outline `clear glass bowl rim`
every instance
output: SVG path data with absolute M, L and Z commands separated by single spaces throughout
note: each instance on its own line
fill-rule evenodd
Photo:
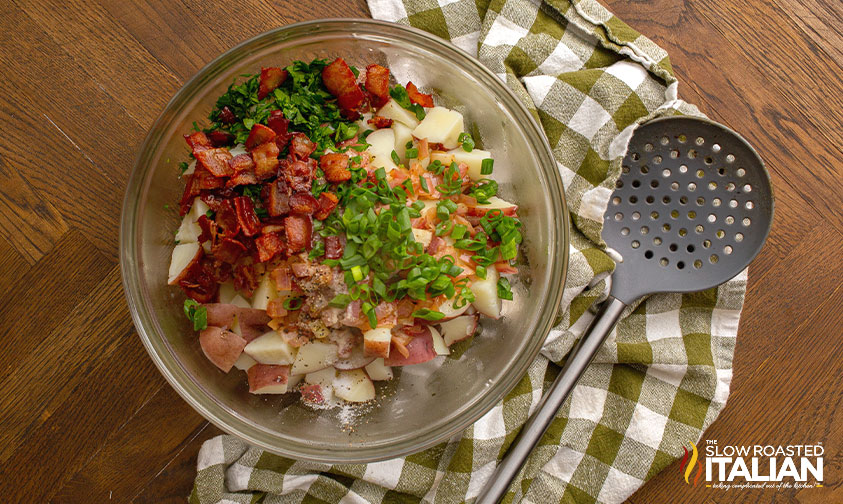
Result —
M 260 34 L 228 50 L 203 67 L 175 94 L 155 121 L 138 152 L 129 178 L 123 203 L 119 239 L 121 269 L 124 291 L 134 324 L 148 353 L 164 377 L 182 398 L 212 424 L 254 446 L 294 459 L 326 463 L 364 463 L 393 458 L 421 451 L 446 440 L 472 424 L 487 412 L 517 384 L 539 352 L 555 318 L 556 309 L 543 312 L 529 343 L 504 379 L 492 385 L 484 396 L 452 423 L 435 426 L 404 441 L 349 450 L 347 444 L 339 441 L 337 450 L 312 449 L 306 442 L 278 444 L 279 439 L 219 404 L 190 377 L 167 346 L 164 335 L 157 330 L 153 315 L 143 299 L 139 266 L 139 211 L 143 187 L 151 168 L 150 157 L 161 141 L 165 125 L 209 79 L 236 63 L 242 55 L 261 49 L 278 41 L 305 38 L 312 32 L 340 31 L 384 38 L 393 42 L 420 45 L 444 58 L 471 69 L 474 76 L 486 86 L 491 87 L 519 121 L 541 162 L 553 207 L 560 209 L 560 214 L 549 229 L 548 250 L 550 276 L 546 306 L 558 306 L 561 300 L 568 266 L 569 218 L 562 182 L 549 144 L 542 130 L 524 105 L 490 70 L 468 53 L 425 31 L 393 23 L 368 19 L 329 18 L 289 24 Z

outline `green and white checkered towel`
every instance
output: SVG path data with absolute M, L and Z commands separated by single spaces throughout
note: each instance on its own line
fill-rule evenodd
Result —
M 559 323 L 548 338 L 542 352 L 513 392 L 474 425 L 448 442 L 412 456 L 372 464 L 333 466 L 292 461 L 251 447 L 227 435 L 206 441 L 199 453 L 197 476 L 190 503 L 307 502 L 423 502 L 450 503 L 472 501 L 555 375 L 568 352 L 593 317 L 592 307 L 608 295 L 608 277 L 615 263 L 601 249 L 601 224 L 631 133 L 638 123 L 659 115 L 700 113 L 677 98 L 677 84 L 665 51 L 623 23 L 595 1 L 483 0 L 368 0 L 373 17 L 426 29 L 475 55 L 506 82 L 538 117 L 549 139 L 563 179 L 573 223 L 570 264 Z M 507 496 L 512 502 L 620 503 L 645 482 L 683 453 L 683 446 L 697 440 L 726 404 L 731 378 L 731 363 L 746 284 L 746 272 L 726 284 L 700 293 L 655 295 L 628 310 L 562 409 Z

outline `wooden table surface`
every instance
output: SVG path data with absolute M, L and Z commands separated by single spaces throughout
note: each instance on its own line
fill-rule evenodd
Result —
M 161 377 L 144 350 L 128 314 L 120 280 L 117 240 L 123 190 L 135 153 L 153 120 L 182 83 L 217 54 L 256 34 L 292 22 L 320 17 L 369 17 L 364 0 L 345 2 L 243 0 L 220 2 L 10 0 L 0 3 L 0 276 L 0 494 L 4 502 L 184 502 L 192 483 L 197 450 L 203 441 L 219 433 L 190 408 Z M 685 486 L 676 463 L 661 473 L 629 499 L 634 504 L 657 502 L 841 502 L 843 425 L 841 404 L 843 299 L 843 189 L 843 126 L 843 5 L 837 0 L 733 0 L 628 2 L 613 0 L 608 8 L 668 51 L 681 84 L 679 94 L 713 118 L 741 132 L 762 154 L 772 175 L 777 198 L 775 223 L 768 243 L 752 268 L 735 358 L 733 388 L 727 407 L 704 437 L 731 444 L 825 443 L 825 488 L 775 493 L 725 492 Z

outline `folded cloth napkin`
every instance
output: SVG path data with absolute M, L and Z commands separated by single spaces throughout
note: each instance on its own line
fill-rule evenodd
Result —
M 481 0 L 368 0 L 373 17 L 410 25 L 443 37 L 477 57 L 503 79 L 539 119 L 549 139 L 563 179 L 572 220 L 570 262 L 560 319 L 550 334 L 540 355 L 514 390 L 473 426 L 437 447 L 407 457 L 364 465 L 329 465 L 298 462 L 264 452 L 226 435 L 213 438 L 201 447 L 191 503 L 260 502 L 460 502 L 474 499 L 557 372 L 572 346 L 593 317 L 593 306 L 608 295 L 608 277 L 615 264 L 602 249 L 601 224 L 630 137 L 637 124 L 659 115 L 700 113 L 677 98 L 677 84 L 665 51 L 623 23 L 595 1 Z M 512 502 L 621 502 L 672 461 L 711 424 L 726 403 L 731 377 L 731 362 L 746 283 L 746 272 L 726 284 L 700 293 L 655 295 L 629 308 L 577 386 L 507 495 Z

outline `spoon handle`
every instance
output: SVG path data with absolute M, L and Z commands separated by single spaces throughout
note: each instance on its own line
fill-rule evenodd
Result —
M 544 396 L 537 409 L 527 421 L 518 436 L 478 497 L 474 504 L 495 504 L 504 496 L 511 482 L 519 472 L 524 463 L 549 426 L 558 411 L 618 320 L 626 304 L 619 300 L 610 296 L 602 306 L 587 330 L 571 352 L 563 368 L 548 391 Z

